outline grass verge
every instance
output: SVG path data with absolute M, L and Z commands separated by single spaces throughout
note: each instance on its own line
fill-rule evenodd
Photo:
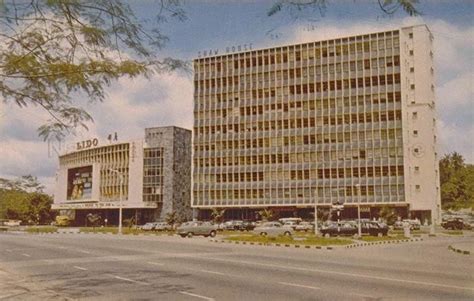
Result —
M 397 240 L 401 240 L 408 239 L 401 235 L 397 235 L 393 236 L 384 236 L 380 237 L 376 236 L 363 236 L 357 240 L 366 242 L 385 241 Z
M 335 238 L 331 238 L 317 237 L 313 235 L 307 235 L 305 240 L 296 240 L 292 237 L 282 236 L 275 236 L 277 237 L 269 236 L 249 235 L 236 236 L 224 237 L 225 240 L 234 241 L 246 242 L 263 243 L 288 244 L 296 245 L 294 244 L 303 245 L 321 246 L 340 245 L 347 245 L 352 243 L 351 239 Z

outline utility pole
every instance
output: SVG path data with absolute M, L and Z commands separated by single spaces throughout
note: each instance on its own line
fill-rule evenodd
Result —
M 356 184 L 357 192 L 357 200 L 358 218 L 358 237 L 360 238 L 362 235 L 361 231 L 360 210 L 360 184 Z
M 123 173 L 117 170 L 113 169 L 109 169 L 109 171 L 116 173 L 119 177 L 119 200 L 119 224 L 118 233 L 121 234 L 122 234 L 122 211 L 123 187 Z

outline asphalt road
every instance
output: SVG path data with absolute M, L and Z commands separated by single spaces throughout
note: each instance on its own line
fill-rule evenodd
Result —
M 323 250 L 286 248 L 215 243 L 201 237 L 187 238 L 174 237 L 128 236 L 81 234 L 58 234 L 46 235 L 8 234 L 0 234 L 0 300 L 228 300 L 463 300 L 474 300 L 474 256 L 459 254 L 448 250 L 447 246 L 454 242 L 474 242 L 474 237 L 454 238 L 439 237 L 400 245 L 380 245 L 350 249 Z

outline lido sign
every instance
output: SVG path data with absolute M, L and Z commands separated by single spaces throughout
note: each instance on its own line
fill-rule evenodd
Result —
M 97 138 L 92 138 L 94 139 L 84 140 L 86 141 L 77 142 L 76 146 L 77 150 L 81 150 L 93 147 L 98 146 L 99 142 Z

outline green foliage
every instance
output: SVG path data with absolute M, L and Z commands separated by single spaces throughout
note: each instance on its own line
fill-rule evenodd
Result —
M 212 208 L 211 216 L 212 216 L 214 223 L 221 223 L 223 221 L 224 215 L 226 210 L 222 208 Z
M 166 223 L 167 223 L 172 226 L 179 221 L 178 215 L 176 211 L 171 211 L 173 212 L 168 213 L 165 218 Z
M 440 169 L 441 201 L 443 209 L 450 209 L 455 210 L 463 208 L 474 208 L 474 166 L 472 165 L 465 164 L 464 159 L 460 154 L 454 152 L 446 155 L 439 161 Z
M 391 207 L 387 205 L 384 205 L 381 209 L 379 213 L 380 218 L 381 218 L 386 221 L 387 224 L 390 225 L 394 224 L 397 220 L 398 217 L 395 210 Z
M 274 211 L 266 208 L 260 211 L 259 212 L 260 217 L 261 215 L 262 220 L 267 221 L 268 221 L 272 220 L 275 216 Z
M 50 114 L 50 120 L 38 129 L 39 135 L 45 139 L 61 139 L 77 127 L 86 128 L 92 117 L 83 108 L 79 107 L 76 100 L 78 94 L 84 95 L 92 102 L 103 101 L 105 97 L 105 88 L 120 77 L 127 76 L 131 78 L 139 76 L 150 77 L 153 73 L 168 71 L 183 67 L 187 64 L 175 59 L 157 57 L 161 49 L 169 39 L 161 30 L 163 23 L 173 19 L 183 21 L 186 17 L 179 0 L 164 0 L 156 2 L 156 15 L 150 19 L 138 19 L 129 3 L 121 0 L 100 1 L 90 0 L 73 1 L 69 0 L 35 0 L 31 1 L 1 0 L 0 5 L 0 21 L 2 28 L 0 35 L 0 93 L 5 103 L 13 103 L 21 107 L 33 105 L 41 107 Z
M 276 0 L 267 12 L 267 16 L 273 16 L 285 10 L 290 13 L 293 17 L 297 17 L 304 11 L 310 11 L 312 19 L 314 19 L 314 13 L 318 13 L 322 17 L 331 1 L 325 0 Z M 378 4 L 383 13 L 391 16 L 401 9 L 410 16 L 415 16 L 421 13 L 416 9 L 416 5 L 420 1 L 416 0 L 378 0 Z

